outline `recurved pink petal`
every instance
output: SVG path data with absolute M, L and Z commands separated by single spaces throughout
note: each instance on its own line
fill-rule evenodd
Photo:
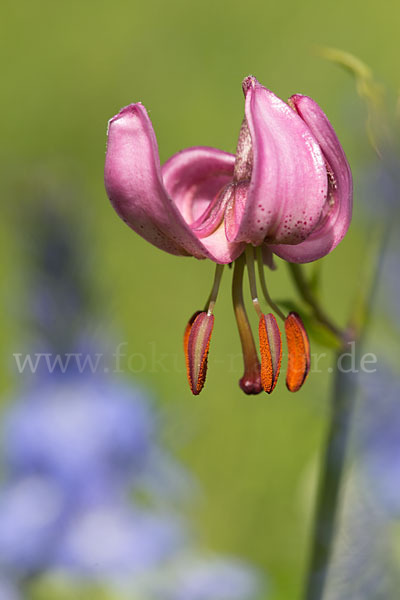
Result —
M 353 191 L 351 170 L 342 147 L 330 122 L 324 113 L 315 101 L 308 97 L 300 95 L 295 95 L 289 100 L 306 124 L 319 144 L 326 160 L 329 177 L 329 190 L 327 200 L 319 222 L 314 230 L 308 238 L 300 244 L 293 246 L 276 245 L 270 248 L 280 257 L 291 262 L 304 263 L 316 260 L 324 256 L 334 249 L 343 238 L 349 227 L 352 214 L 352 201 Z
M 317 225 L 327 197 L 328 185 L 325 161 L 318 144 L 306 124 L 293 109 L 260 84 L 254 77 L 247 77 L 243 85 L 246 96 L 245 107 L 245 114 L 252 144 L 253 164 L 250 183 L 246 201 L 237 215 L 235 226 L 230 225 L 226 235 L 232 241 L 243 241 L 260 246 L 264 240 L 268 243 L 297 244 L 307 238 Z
M 222 263 L 229 263 L 236 259 L 243 251 L 245 245 L 241 243 L 231 243 L 226 239 L 223 221 L 225 208 L 230 196 L 230 190 L 233 174 L 235 156 L 213 148 L 205 147 L 192 147 L 175 154 L 162 166 L 162 176 L 166 190 L 195 236 L 201 239 L 201 243 L 215 262 Z
M 209 258 L 216 262 L 228 262 L 232 260 L 227 249 L 227 243 L 223 244 L 223 249 L 219 254 L 220 244 L 215 244 L 216 256 L 201 242 L 191 230 L 178 205 L 169 196 L 162 179 L 157 143 L 152 125 L 146 110 L 142 104 L 138 103 L 126 107 L 109 122 L 107 151 L 105 169 L 105 182 L 107 193 L 115 209 L 121 218 L 140 235 L 157 247 L 173 254 L 192 255 L 198 258 Z M 209 167 L 214 166 L 210 156 Z
M 152 126 L 145 109 L 141 104 L 133 104 L 124 108 L 109 122 L 107 150 L 105 168 L 105 185 L 107 193 L 117 213 L 128 225 L 149 242 L 161 249 L 176 255 L 187 255 L 188 253 L 178 235 L 174 241 L 170 231 L 169 212 L 170 202 L 163 188 L 161 180 L 157 145 Z M 195 252 L 201 254 L 196 247 Z
M 209 205 L 202 215 L 191 224 L 191 228 L 195 235 L 200 238 L 207 237 L 216 231 L 216 230 L 221 224 L 224 218 L 227 205 L 234 196 L 234 184 L 228 184 L 222 188 Z

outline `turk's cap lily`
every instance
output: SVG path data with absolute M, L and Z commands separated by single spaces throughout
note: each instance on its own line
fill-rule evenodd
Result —
M 244 361 L 244 374 L 238 384 L 246 394 L 257 394 L 263 389 L 268 393 L 273 392 L 279 376 L 282 352 L 281 335 L 274 315 L 262 313 L 257 295 L 254 261 L 257 256 L 260 279 L 266 301 L 284 323 L 289 357 L 286 381 L 288 391 L 298 391 L 306 380 L 310 367 L 310 349 L 307 334 L 300 317 L 295 312 L 285 316 L 269 295 L 263 274 L 264 264 L 271 266 L 273 253 L 292 263 L 307 263 L 321 258 L 333 250 L 343 238 L 350 224 L 352 209 L 352 176 L 345 154 L 331 124 L 317 103 L 309 97 L 296 94 L 285 103 L 251 76 L 243 81 L 245 112 L 240 131 L 235 155 L 208 147 L 192 147 L 174 154 L 161 168 L 155 134 L 145 107 L 140 102 L 126 106 L 109 123 L 105 176 L 107 193 L 117 213 L 136 232 L 158 248 L 175 255 L 208 258 L 217 263 L 213 288 L 207 305 L 190 319 L 184 335 L 184 346 L 189 384 L 193 394 L 198 395 L 204 386 L 210 341 L 214 323 L 213 311 L 224 264 L 235 262 L 232 289 L 233 305 L 241 342 Z M 245 265 L 248 271 L 252 298 L 259 318 L 260 362 L 243 301 L 242 286 Z
M 277 255 L 292 262 L 309 262 L 325 256 L 341 241 L 349 226 L 352 208 L 352 180 L 349 165 L 332 126 L 319 106 L 309 97 L 294 94 L 286 104 L 252 77 L 247 77 L 243 83 L 245 98 L 245 117 L 240 131 L 236 155 L 207 147 L 192 147 L 175 154 L 161 168 L 155 134 L 145 107 L 140 103 L 128 105 L 109 122 L 105 177 L 107 193 L 117 213 L 130 227 L 155 246 L 172 254 L 210 259 L 221 264 L 233 262 L 243 251 L 246 244 L 270 246 Z

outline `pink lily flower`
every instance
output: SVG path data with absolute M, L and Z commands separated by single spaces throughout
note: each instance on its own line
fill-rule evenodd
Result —
M 190 321 L 185 333 L 185 347 L 190 385 L 193 393 L 198 394 L 204 384 L 209 344 L 214 321 L 213 310 L 224 264 L 236 262 L 242 275 L 235 278 L 234 304 L 245 361 L 245 373 L 239 385 L 248 393 L 258 393 L 262 386 L 269 392 L 274 388 L 279 371 L 276 360 L 273 380 L 264 385 L 261 381 L 260 368 L 257 353 L 249 340 L 247 319 L 240 293 L 244 264 L 240 267 L 245 249 L 249 276 L 254 272 L 254 253 L 251 247 L 258 248 L 259 271 L 262 278 L 260 263 L 271 262 L 272 253 L 290 262 L 304 263 L 316 260 L 331 252 L 343 238 L 350 224 L 352 208 L 352 179 L 349 165 L 332 126 L 319 106 L 308 96 L 293 95 L 286 104 L 252 77 L 247 77 L 243 83 L 245 98 L 245 116 L 240 130 L 236 155 L 207 147 L 192 147 L 175 154 L 161 168 L 155 134 L 146 110 L 141 103 L 128 105 L 109 122 L 105 177 L 107 193 L 117 213 L 134 230 L 153 245 L 172 254 L 210 259 L 217 264 L 216 276 L 208 307 Z M 260 317 L 264 319 L 262 327 L 262 344 L 277 344 L 271 355 L 280 356 L 280 332 L 269 315 L 266 319 L 259 306 L 253 277 L 253 300 Z M 302 328 L 301 320 L 297 315 L 289 323 Z M 309 371 L 309 358 L 304 363 Z M 299 377 L 302 383 L 307 373 Z M 279 309 L 273 305 L 279 316 Z

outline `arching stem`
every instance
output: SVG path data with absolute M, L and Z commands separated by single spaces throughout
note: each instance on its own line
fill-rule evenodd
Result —
M 265 278 L 264 269 L 264 265 L 261 246 L 256 249 L 259 277 L 264 297 L 266 301 L 273 311 L 284 321 L 286 317 L 280 309 L 272 300 L 269 294 L 266 283 Z

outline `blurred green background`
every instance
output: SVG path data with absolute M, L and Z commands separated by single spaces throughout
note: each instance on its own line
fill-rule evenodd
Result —
M 242 78 L 250 73 L 284 99 L 296 92 L 310 95 L 320 103 L 334 125 L 352 164 L 358 167 L 371 158 L 364 131 L 365 115 L 350 77 L 315 54 L 317 45 L 336 46 L 358 55 L 395 89 L 398 84 L 398 33 L 400 5 L 364 0 L 331 3 L 312 0 L 306 2 L 188 2 L 61 1 L 3 2 L 0 39 L 2 62 L 1 110 L 3 210 L 0 228 L 3 325 L 0 333 L 2 392 L 12 391 L 17 382 L 11 353 L 18 351 L 25 335 L 15 305 L 24 293 L 24 257 L 18 241 L 15 205 L 53 190 L 68 189 L 73 211 L 90 223 L 87 246 L 94 287 L 99 297 L 98 334 L 106 336 L 112 331 L 117 344 L 123 341 L 126 355 L 140 354 L 124 365 L 128 375 L 153 389 L 168 417 L 163 440 L 198 477 L 203 494 L 186 509 L 203 543 L 214 551 L 237 555 L 258 565 L 269 575 L 272 600 L 297 599 L 306 566 L 316 469 L 326 424 L 330 355 L 320 361 L 321 372 L 313 374 L 300 394 L 289 395 L 282 380 L 272 396 L 245 397 L 237 386 L 242 367 L 231 368 L 229 355 L 240 351 L 230 299 L 230 273 L 226 272 L 215 313 L 216 319 L 206 387 L 200 397 L 192 398 L 186 382 L 181 337 L 187 320 L 206 300 L 214 273 L 212 264 L 166 255 L 146 243 L 118 220 L 102 188 L 107 120 L 127 103 L 142 101 L 150 113 L 159 143 L 161 162 L 180 149 L 193 145 L 208 145 L 234 152 L 243 113 Z M 352 299 L 364 236 L 356 218 L 360 202 L 355 181 L 356 220 L 345 240 L 324 262 L 324 297 L 328 308 L 342 324 Z M 283 262 L 270 277 L 270 290 L 275 298 L 287 296 L 292 290 Z M 314 344 L 313 352 L 326 352 Z

